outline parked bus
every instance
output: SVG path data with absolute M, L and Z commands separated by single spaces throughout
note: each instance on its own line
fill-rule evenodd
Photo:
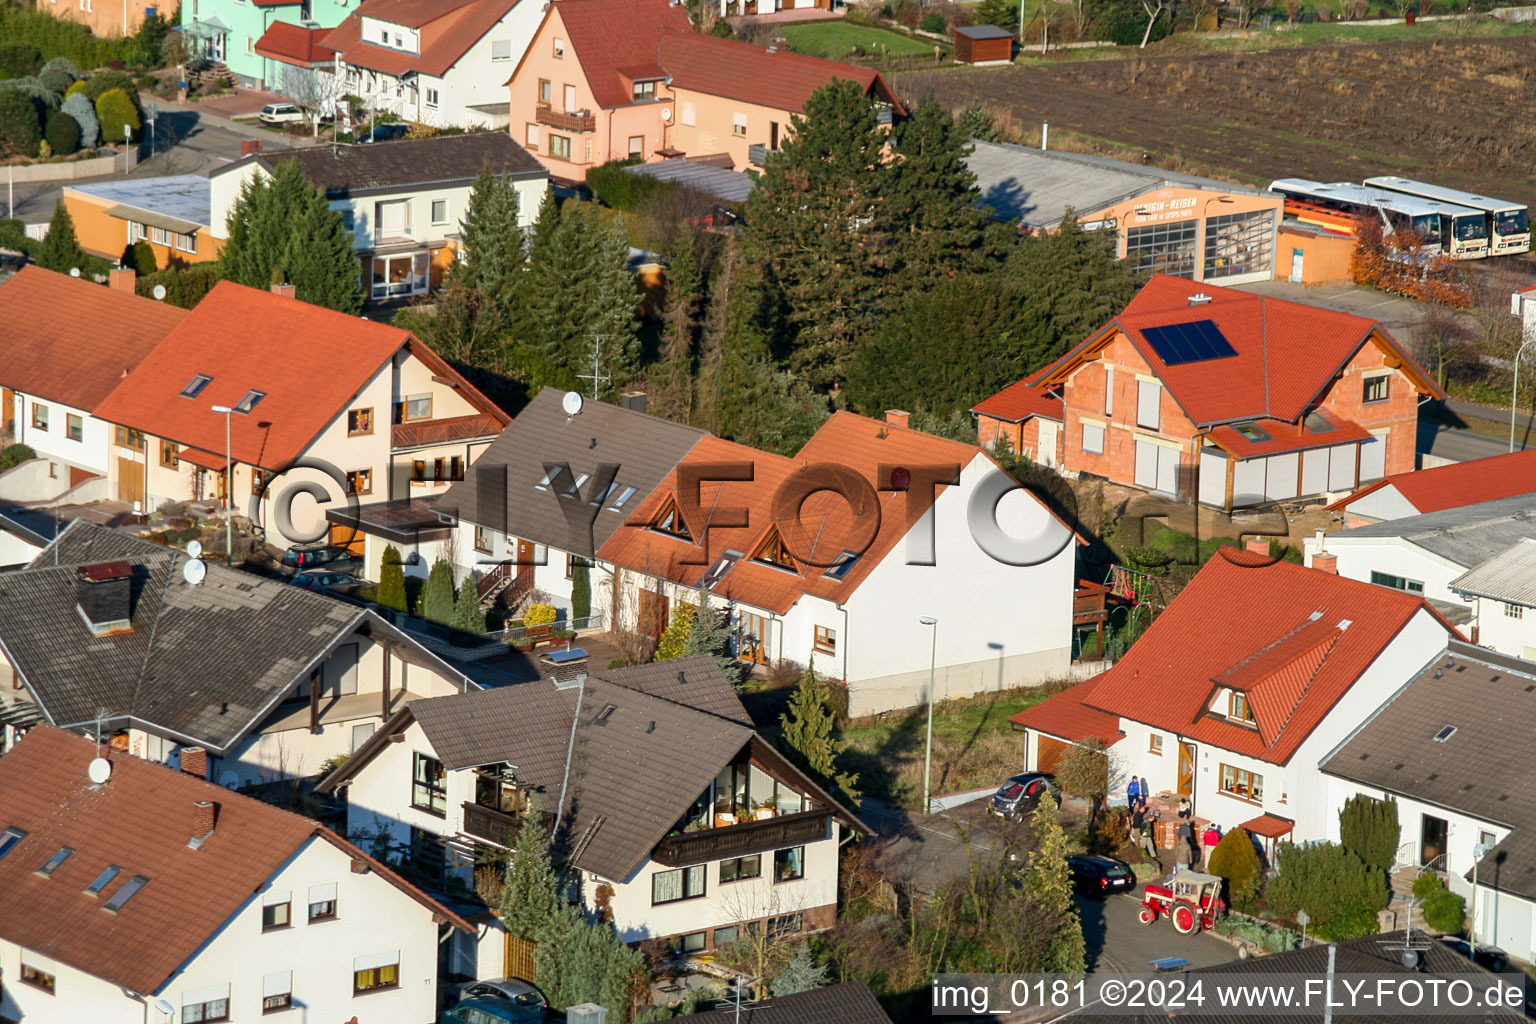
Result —
M 1446 253 L 1458 259 L 1482 258 L 1488 254 L 1486 227 L 1481 211 L 1377 188 L 1344 183 L 1324 183 L 1303 179 L 1281 179 L 1271 183 L 1269 190 L 1286 196 L 1286 213 L 1306 222 L 1309 212 L 1337 212 L 1359 217 L 1377 217 L 1388 234 L 1409 231 L 1426 240 L 1417 251 L 1426 257 Z
M 1490 243 L 1489 255 L 1509 255 L 1531 251 L 1531 237 L 1528 209 L 1525 205 L 1394 176 L 1382 176 L 1365 179 L 1365 185 L 1432 200 L 1449 203 L 1482 211 Z

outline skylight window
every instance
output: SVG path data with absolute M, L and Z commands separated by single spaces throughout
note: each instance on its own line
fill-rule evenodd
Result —
M 637 488 L 632 486 L 626 486 L 610 506 L 610 510 L 619 511 L 634 497 L 637 492 Z
M 209 375 L 197 374 L 180 393 L 182 397 L 196 398 L 209 383 L 213 380 Z
M 591 475 L 587 473 L 582 473 L 577 476 L 569 487 L 565 489 L 564 493 L 568 496 L 573 497 L 578 497 L 582 486 L 590 479 Z
M 74 851 L 71 847 L 62 847 L 38 869 L 38 874 L 46 877 L 51 875 L 57 868 L 63 864 Z
M 265 397 L 265 393 L 251 389 L 234 407 L 234 411 L 241 414 L 249 414 L 260 401 Z
M 97 896 L 119 875 L 122 869 L 115 865 L 111 865 L 102 872 L 84 891 L 87 895 Z
M 597 724 L 605 724 L 612 715 L 616 709 L 616 705 L 608 704 L 599 713 L 596 717 Z
M 743 555 L 742 551 L 732 550 L 727 550 L 712 566 L 699 583 L 703 588 L 709 589 L 718 583 L 729 570 Z
M 612 481 L 602 494 L 592 499 L 590 503 L 593 507 L 600 507 L 620 486 L 617 481 Z
M 140 890 L 149 882 L 146 877 L 137 875 L 132 877 L 120 887 L 116 893 L 108 900 L 103 909 L 115 913 L 121 910 L 124 905 Z
M 547 490 L 559 475 L 561 470 L 566 467 L 560 466 L 548 467 L 544 476 L 539 483 L 535 485 L 536 489 L 543 490 Z
M 859 553 L 845 550 L 839 556 L 832 566 L 827 568 L 824 575 L 829 578 L 840 580 L 844 578 L 859 558 Z
M 1246 440 L 1250 442 L 1263 442 L 1273 440 L 1267 432 L 1250 422 L 1234 424 L 1234 429 Z
M 1434 736 L 1434 740 L 1438 742 L 1447 742 L 1457 731 L 1457 727 L 1453 725 L 1446 725 L 1439 730 Z
M 13 828 L 7 828 L 0 835 L 0 857 L 4 856 L 23 838 L 28 834 L 24 830 Z

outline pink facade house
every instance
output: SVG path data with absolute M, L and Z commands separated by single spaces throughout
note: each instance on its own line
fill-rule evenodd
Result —
M 878 103 L 882 121 L 903 111 L 891 88 L 877 72 L 850 65 L 694 33 L 682 4 L 668 0 L 559 0 L 551 3 L 531 43 L 509 80 L 511 132 L 559 178 L 580 183 L 590 167 L 633 156 L 645 161 L 682 157 L 706 159 L 737 170 L 758 167 L 783 142 L 792 120 L 816 89 L 839 77 L 854 80 Z

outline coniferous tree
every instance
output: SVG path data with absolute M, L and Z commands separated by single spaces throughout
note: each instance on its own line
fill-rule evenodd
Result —
M 1394 865 L 1400 832 L 1396 800 L 1377 800 L 1362 794 L 1358 794 L 1345 801 L 1339 813 L 1341 844 L 1368 865 L 1390 872 Z
M 774 998 L 810 991 L 825 986 L 828 980 L 827 965 L 818 963 L 811 951 L 808 943 L 802 943 L 769 982 L 769 990 Z
M 695 607 L 685 602 L 678 602 L 673 609 L 670 622 L 658 640 L 656 650 L 652 660 L 658 662 L 673 660 L 689 655 L 688 643 L 695 618 Z
M 534 234 L 527 268 L 519 283 L 512 335 L 520 364 L 531 383 L 598 393 L 599 399 L 613 394 L 632 378 L 638 354 L 636 312 L 639 300 L 635 279 L 628 266 L 628 246 L 621 228 L 607 227 L 594 203 L 571 203 L 563 214 L 555 212 L 553 199 L 546 197 Z M 594 373 L 594 352 L 601 383 L 581 380 Z
M 692 613 L 685 643 L 685 653 L 689 655 L 707 655 L 713 658 L 722 672 L 733 685 L 740 681 L 741 667 L 730 651 L 732 636 L 728 609 L 714 606 L 706 593 L 701 603 Z
M 258 175 L 246 181 L 228 219 L 228 239 L 220 257 L 220 276 L 254 288 L 266 289 L 274 283 L 292 283 L 300 300 L 349 313 L 361 311 L 363 300 L 352 234 L 347 231 L 339 213 L 330 209 L 323 190 L 310 186 L 296 160 L 281 161 L 270 179 Z
M 996 142 L 1000 141 L 993 116 L 985 105 L 977 101 L 972 101 L 963 108 L 956 119 L 956 129 L 963 140 L 988 142 Z
M 444 625 L 452 625 L 454 618 L 455 592 L 452 566 L 445 558 L 438 558 L 432 566 L 420 598 L 420 615 L 429 621 Z
M 762 268 L 764 294 L 755 304 L 780 306 L 786 314 L 777 346 L 787 357 L 790 368 L 815 387 L 828 388 L 840 381 L 855 340 L 874 326 L 882 296 L 881 265 L 887 254 L 879 212 L 886 134 L 878 124 L 873 103 L 853 80 L 837 79 L 815 91 L 805 104 L 805 117 L 794 116 L 788 140 L 771 156 L 745 207 L 748 227 L 743 234 L 747 262 Z
M 1068 851 L 1067 835 L 1059 823 L 1057 803 L 1050 793 L 1042 795 L 1031 817 L 1036 840 L 1035 849 L 1030 853 L 1024 879 L 1024 889 L 1034 906 L 1054 928 L 1053 939 L 1044 963 L 1034 968 L 1041 971 L 1075 973 L 1085 970 L 1085 947 L 1080 918 L 1073 899 L 1073 881 L 1066 859 Z
M 585 559 L 577 556 L 572 567 L 572 614 L 574 619 L 587 619 L 591 614 L 591 594 L 590 569 Z
M 693 230 L 685 228 L 678 236 L 668 268 L 666 298 L 662 316 L 664 330 L 659 363 L 652 375 L 650 411 L 654 415 L 682 423 L 690 423 L 694 406 L 693 385 L 697 320 L 701 286 L 697 256 L 697 240 Z
M 71 216 L 63 203 L 58 202 L 51 220 L 48 233 L 37 250 L 36 261 L 43 268 L 66 274 L 73 268 L 86 269 L 89 258 L 78 241 Z
M 549 859 L 549 835 L 544 825 L 539 798 L 534 796 L 524 814 L 512 847 L 504 877 L 504 887 L 500 908 L 501 916 L 509 934 L 516 938 L 537 942 L 538 933 L 553 919 L 560 902 L 558 877 Z
M 539 931 L 534 956 L 538 984 L 553 1005 L 563 1007 L 578 1003 L 593 1002 L 608 1009 L 612 1021 L 629 1020 L 635 992 L 645 984 L 646 957 L 638 948 L 627 945 L 609 922 L 590 923 L 578 906 L 562 903 L 556 910 L 549 924 Z
M 801 678 L 786 710 L 781 717 L 781 728 L 784 741 L 805 767 L 829 786 L 841 791 L 844 797 L 856 805 L 858 801 L 857 775 L 840 770 L 837 765 L 838 756 L 846 749 L 847 743 L 835 735 L 835 718 L 822 683 L 811 669 Z
M 380 581 L 375 600 L 380 606 L 403 612 L 407 611 L 407 599 L 403 572 L 402 557 L 398 549 L 392 545 L 387 545 L 381 560 Z
M 892 158 L 883 165 L 884 185 L 879 213 L 890 234 L 890 257 L 887 271 L 897 286 L 910 289 L 964 270 L 975 271 L 987 266 L 989 233 L 974 175 L 964 161 L 970 145 L 948 112 L 933 100 L 922 105 L 913 117 L 898 124 L 892 132 Z
M 502 328 L 509 317 L 516 289 L 525 260 L 523 233 L 517 229 L 519 198 L 514 185 L 506 176 L 494 174 L 487 162 L 482 167 L 472 187 L 468 209 L 459 226 L 464 255 L 449 271 L 450 285 L 463 284 L 487 300 L 483 314 Z
M 1009 257 L 1004 276 L 1025 296 L 1021 319 L 1050 325 L 1049 335 L 1036 335 L 1040 346 L 1025 355 L 1032 371 L 1055 359 L 1122 310 L 1138 289 L 1138 278 L 1131 265 L 1115 257 L 1113 237 L 1105 231 L 1083 231 L 1070 208 L 1056 230 L 1021 238 Z
M 454 609 L 452 624 L 458 631 L 475 636 L 484 636 L 486 632 L 486 618 L 481 606 L 475 580 L 467 576 L 459 590 Z

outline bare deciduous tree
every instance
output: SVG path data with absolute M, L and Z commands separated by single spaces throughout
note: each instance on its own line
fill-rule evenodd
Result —
M 314 135 L 317 138 L 320 118 L 327 114 L 335 115 L 337 103 L 344 91 L 345 80 L 327 70 L 284 65 L 282 80 L 282 91 L 297 105 L 308 113 Z
M 1150 40 L 1150 36 L 1156 21 L 1169 7 L 1168 0 L 1156 0 L 1152 3 L 1147 0 L 1141 0 L 1141 5 L 1148 18 L 1148 23 L 1144 32 L 1143 38 L 1140 44 L 1140 48 L 1145 48 Z

